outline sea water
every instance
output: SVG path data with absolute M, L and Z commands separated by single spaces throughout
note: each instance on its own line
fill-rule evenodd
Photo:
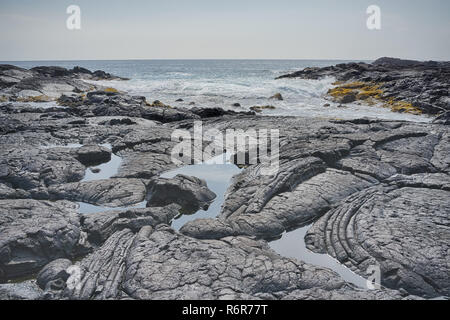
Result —
M 118 76 L 130 78 L 130 81 L 98 81 L 97 83 L 136 95 L 145 96 L 149 102 L 159 100 L 169 105 L 190 108 L 194 106 L 203 107 L 218 107 L 240 111 L 247 111 L 254 106 L 274 105 L 275 109 L 263 111 L 263 115 L 273 115 L 315 117 L 329 119 L 350 119 L 366 117 L 384 119 L 429 122 L 431 117 L 395 113 L 386 108 L 351 104 L 341 108 L 336 104 L 325 99 L 326 94 L 336 79 L 330 78 L 320 80 L 286 79 L 274 80 L 278 76 L 308 67 L 322 67 L 350 61 L 323 60 L 126 60 L 124 61 L 52 61 L 8 62 L 21 67 L 29 68 L 40 65 L 55 65 L 69 68 L 80 66 L 93 70 L 103 70 Z M 283 101 L 268 99 L 276 93 L 282 93 Z M 239 102 L 241 107 L 231 106 Z M 332 105 L 328 107 L 323 106 L 328 103 Z

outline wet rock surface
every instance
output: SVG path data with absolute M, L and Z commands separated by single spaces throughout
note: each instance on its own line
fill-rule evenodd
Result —
M 450 133 L 447 125 L 361 119 L 347 121 L 282 117 L 261 117 L 249 114 L 194 110 L 148 105 L 144 99 L 117 92 L 101 93 L 93 92 L 82 99 L 75 99 L 68 108 L 43 109 L 17 104 L 7 104 L 0 107 L 0 299 L 37 299 L 185 299 L 396 299 L 431 298 L 450 295 L 448 282 L 450 171 Z M 227 129 L 278 129 L 280 138 L 279 169 L 270 175 L 263 175 L 264 164 L 248 164 L 232 181 L 217 219 L 191 220 L 177 232 L 169 225 L 187 203 L 193 202 L 200 208 L 214 198 L 203 182 L 195 177 L 160 178 L 161 174 L 179 166 L 171 161 L 172 148 L 178 143 L 170 138 L 175 129 L 193 130 L 193 122 L 201 119 L 205 131 L 213 128 L 223 132 Z M 331 270 L 281 256 L 267 245 L 287 231 L 312 224 L 305 241 L 312 251 L 329 254 L 359 274 L 365 276 L 368 265 L 380 265 L 383 289 L 365 290 L 354 288 Z M 121 162 L 111 178 L 82 181 L 90 166 L 108 164 L 115 157 L 121 157 Z M 7 78 L 9 88 L 38 71 L 0 67 L 17 80 Z M 31 281 L 14 284 L 5 282 L 25 277 L 34 278 L 39 272 L 50 277 L 41 283 L 43 290 Z M 80 214 L 77 201 L 106 208 L 100 212 Z M 65 266 L 78 268 L 81 280 L 65 279 Z M 51 81 L 65 70 L 39 70 Z M 132 207 L 146 200 L 157 207 L 138 208 Z M 185 191 L 190 197 L 179 197 Z

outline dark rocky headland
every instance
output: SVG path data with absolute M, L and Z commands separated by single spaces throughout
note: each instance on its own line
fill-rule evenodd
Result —
M 391 104 L 396 111 L 428 113 L 437 118 L 432 124 L 370 119 L 332 120 L 291 117 L 262 117 L 252 112 L 240 113 L 214 108 L 177 108 L 83 81 L 119 78 L 101 71 L 93 72 L 80 68 L 39 67 L 28 70 L 6 65 L 0 67 L 0 158 L 0 299 L 412 299 L 450 297 L 450 133 L 448 124 L 449 98 L 449 63 L 405 61 L 385 58 L 370 64 L 360 63 L 308 69 L 286 76 L 314 79 L 333 75 L 340 84 L 329 92 L 332 99 Z M 188 222 L 177 232 L 170 223 L 182 212 L 193 212 L 213 201 L 215 195 L 201 179 L 180 175 L 172 179 L 163 179 L 159 175 L 177 167 L 171 160 L 171 134 L 176 129 L 192 130 L 195 120 L 202 120 L 204 129 L 280 129 L 280 171 L 272 176 L 260 175 L 260 164 L 246 166 L 232 181 L 217 219 L 201 219 Z M 381 267 L 381 289 L 362 290 L 346 282 L 336 272 L 279 255 L 268 244 L 284 233 L 311 224 L 305 240 L 310 251 L 328 254 L 363 277 L 370 265 Z M 118 172 L 108 179 L 84 180 L 86 173 L 115 158 L 122 158 Z M 116 209 L 80 215 L 78 202 Z M 26 102 L 57 101 L 60 107 L 40 108 Z M 148 200 L 145 207 L 132 206 Z
M 330 97 L 335 101 L 343 104 L 356 102 L 372 105 L 378 104 L 388 108 L 395 112 L 404 112 L 416 114 L 427 114 L 435 116 L 439 122 L 448 123 L 450 116 L 450 99 L 449 95 L 450 85 L 450 62 L 440 62 L 432 61 L 424 62 L 384 57 L 377 60 L 370 64 L 366 63 L 345 63 L 322 68 L 309 68 L 279 77 L 278 79 L 288 78 L 319 79 L 327 77 L 333 77 L 337 80 L 336 87 L 329 91 Z

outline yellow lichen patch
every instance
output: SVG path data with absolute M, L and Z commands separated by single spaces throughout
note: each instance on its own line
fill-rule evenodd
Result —
M 355 94 L 357 100 L 365 100 L 370 97 L 380 98 L 383 92 L 380 88 L 380 84 L 371 83 L 367 83 L 356 81 L 358 82 L 354 82 L 343 84 L 329 90 L 328 94 L 335 98 L 341 98 L 347 95 L 351 94 Z
M 382 106 L 390 109 L 394 112 L 398 112 L 416 114 L 422 114 L 422 111 L 408 102 L 402 101 L 397 101 L 392 98 L 387 99 L 383 97 L 383 90 L 381 89 L 382 83 L 366 82 L 368 83 L 358 81 L 354 82 L 341 84 L 329 90 L 328 93 L 337 102 L 342 102 L 344 97 L 351 95 L 355 96 L 356 103 L 363 100 L 365 104 L 370 106 L 382 104 Z
M 158 100 L 156 100 L 151 104 L 150 105 L 147 101 L 146 104 L 149 106 L 154 107 L 169 108 L 173 108 L 169 105 L 167 105 Z
M 341 87 L 335 87 L 337 88 L 333 88 L 328 91 L 328 94 L 335 98 L 340 98 L 345 96 L 354 92 L 354 90 L 352 89 Z
M 360 89 L 357 95 L 357 100 L 365 100 L 369 98 L 381 99 L 383 92 L 380 88 L 380 85 L 376 84 L 368 84 L 370 85 L 366 85 L 361 88 Z
M 106 92 L 115 93 L 119 92 L 118 91 L 118 90 L 114 88 L 111 87 L 109 87 L 103 90 Z
M 414 114 L 419 115 L 423 113 L 420 109 L 414 106 L 409 102 L 401 101 L 396 101 L 391 98 L 386 102 L 384 106 L 391 109 L 392 111 L 397 112 Z
M 9 99 L 5 96 L 3 95 L 1 96 L 0 97 L 0 102 L 7 102 L 8 100 Z

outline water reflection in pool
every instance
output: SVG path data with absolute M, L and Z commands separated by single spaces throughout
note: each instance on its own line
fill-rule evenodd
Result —
M 221 164 L 213 164 L 205 163 L 198 165 L 193 165 L 182 167 L 165 173 L 160 177 L 165 178 L 172 178 L 179 174 L 197 177 L 206 181 L 209 189 L 214 192 L 217 196 L 207 210 L 200 210 L 192 215 L 182 215 L 173 221 L 172 226 L 174 229 L 178 230 L 186 223 L 193 220 L 203 218 L 214 218 L 220 213 L 221 207 L 225 199 L 225 194 L 232 180 L 233 176 L 241 172 L 239 168 L 233 164 L 229 163 Z
M 295 258 L 306 263 L 330 269 L 337 273 L 346 281 L 353 284 L 358 287 L 367 289 L 367 280 L 355 273 L 332 257 L 326 254 L 317 254 L 307 249 L 305 242 L 305 236 L 312 225 L 310 225 L 305 227 L 283 234 L 282 238 L 270 243 L 271 248 L 281 255 L 286 257 Z

